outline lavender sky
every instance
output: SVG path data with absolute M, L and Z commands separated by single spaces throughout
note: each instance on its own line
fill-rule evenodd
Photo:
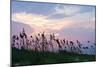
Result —
M 40 32 L 46 31 L 45 32 L 46 34 L 53 33 L 55 33 L 56 36 L 60 38 L 65 38 L 71 40 L 75 40 L 86 41 L 88 40 L 92 42 L 95 42 L 95 6 L 83 5 L 78 5 L 62 4 L 47 3 L 31 2 L 22 2 L 14 1 L 13 0 L 11 9 L 12 13 L 11 12 L 12 16 L 11 21 L 12 29 L 12 34 L 16 34 L 20 32 L 22 27 L 25 27 L 26 31 L 28 35 L 34 35 Z

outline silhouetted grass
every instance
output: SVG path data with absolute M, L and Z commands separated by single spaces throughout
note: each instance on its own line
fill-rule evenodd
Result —
M 31 51 L 30 49 L 30 51 L 22 49 L 23 50 L 19 50 L 15 48 L 12 48 L 12 66 L 16 66 L 31 65 L 36 65 L 49 64 L 64 63 L 80 62 L 84 62 L 95 61 L 96 57 L 95 55 L 87 55 L 77 54 L 64 52 L 58 53 L 49 52 L 45 52 Z

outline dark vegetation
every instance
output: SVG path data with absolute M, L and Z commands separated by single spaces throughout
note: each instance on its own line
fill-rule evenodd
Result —
M 75 42 L 66 40 L 67 39 L 60 40 L 62 39 L 56 38 L 54 34 L 50 34 L 49 37 L 49 39 L 47 39 L 44 32 L 42 33 L 40 33 L 33 38 L 33 36 L 30 36 L 30 40 L 27 35 L 27 33 L 26 35 L 24 28 L 22 32 L 21 31 L 19 35 L 13 35 L 11 39 L 11 49 L 12 47 L 11 54 L 12 54 L 11 61 L 12 59 L 11 64 L 12 66 L 27 65 L 34 65 L 49 64 L 64 63 L 80 62 L 96 61 L 94 60 L 96 60 L 96 56 L 95 55 L 91 55 L 83 54 L 81 49 L 87 49 L 91 48 L 87 46 L 86 47 L 82 47 L 83 45 L 77 40 L 76 39 L 77 46 L 73 44 L 75 44 Z M 56 44 L 58 47 L 58 51 L 57 49 L 55 53 L 55 50 L 54 45 Z M 92 44 L 95 45 L 95 44 L 96 43 Z M 93 48 L 93 46 L 90 47 Z M 50 48 L 51 50 L 51 51 L 49 50 Z M 88 43 L 90 42 L 89 40 Z M 66 50 L 67 49 L 69 50 Z
M 46 52 L 30 51 L 32 50 L 28 51 L 23 49 L 24 50 L 19 50 L 15 48 L 12 48 L 12 66 L 16 66 L 23 65 L 21 66 L 26 65 L 37 65 L 46 64 L 50 64 L 65 63 L 80 62 L 84 62 L 95 61 L 96 57 L 95 59 L 95 55 L 87 55 L 77 54 L 62 52 L 60 53 Z

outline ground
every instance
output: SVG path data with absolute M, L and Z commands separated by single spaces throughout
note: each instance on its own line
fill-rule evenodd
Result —
M 12 54 L 11 52 L 12 56 L 12 59 L 11 57 L 12 62 L 11 60 L 12 66 L 16 66 L 31 65 L 35 65 L 50 64 L 65 63 L 81 62 L 85 62 L 96 61 L 96 56 L 94 55 L 85 55 L 79 54 L 81 55 L 77 54 L 70 53 L 64 52 L 58 53 L 44 52 L 31 51 L 27 51 L 23 49 L 24 50 L 20 50 L 13 48 L 12 49 Z

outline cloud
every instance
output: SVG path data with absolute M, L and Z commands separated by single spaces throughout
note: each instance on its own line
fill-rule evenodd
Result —
M 67 17 L 67 20 L 73 20 L 73 24 L 72 27 L 75 28 L 79 27 L 80 28 L 85 28 L 89 29 L 87 28 L 94 29 L 95 29 L 95 12 L 87 12 L 83 13 L 80 13 L 75 15 L 71 17 Z M 66 19 L 66 18 L 65 17 L 65 19 Z
M 52 8 L 53 13 L 52 11 L 51 13 L 47 15 L 43 15 L 41 11 L 41 14 L 22 12 L 20 12 L 12 13 L 12 21 L 17 22 L 18 22 L 22 23 L 27 24 L 34 29 L 34 32 L 30 34 L 34 34 L 45 31 L 47 35 L 48 34 L 51 33 L 55 33 L 57 37 L 58 36 L 64 37 L 68 36 L 69 40 L 70 38 L 73 39 L 82 39 L 83 37 L 83 41 L 85 39 L 93 39 L 96 37 L 94 36 L 95 30 L 95 11 L 94 9 L 89 11 L 82 12 L 81 13 L 82 9 L 81 7 L 68 6 L 62 5 L 64 6 L 58 5 L 53 9 Z M 62 17 L 60 17 L 60 16 L 64 16 Z M 58 15 L 59 17 L 58 19 Z M 92 34 L 91 32 L 92 30 Z
M 66 22 L 71 25 L 69 26 L 72 28 L 78 28 L 76 27 L 81 28 L 86 28 L 95 29 L 95 9 L 93 8 L 90 9 L 89 7 L 90 10 L 87 9 L 89 8 L 83 8 L 83 6 L 71 5 L 66 5 L 68 6 L 64 5 L 57 5 L 53 10 L 55 11 L 49 15 L 48 16 L 49 18 L 54 19 L 60 20 L 66 23 Z M 89 11 L 84 11 L 85 9 Z M 72 22 L 67 22 L 67 21 L 71 21 Z
M 57 15 L 61 15 L 70 16 L 80 12 L 81 11 L 81 7 L 78 6 L 78 7 L 74 5 L 66 5 L 68 6 L 64 5 L 58 5 L 54 8 L 54 12 L 48 16 L 51 17 Z
M 37 19 L 39 21 L 38 23 L 41 22 L 43 24 L 43 19 L 45 19 L 46 17 L 42 15 L 31 14 L 31 13 L 21 12 L 21 13 L 14 13 L 14 14 L 12 14 L 12 19 L 13 21 L 22 22 L 22 23 L 26 23 L 26 24 L 34 24 L 34 23 L 37 23 Z M 44 21 L 46 21 L 44 20 Z M 42 21 L 42 22 L 41 22 Z
M 70 23 L 69 22 L 71 21 L 67 21 L 66 19 L 66 21 L 62 19 L 58 20 L 59 19 L 49 19 L 48 16 L 41 15 L 29 13 L 22 12 L 20 13 L 16 13 L 12 14 L 12 21 L 18 22 L 30 25 L 32 27 L 38 31 L 44 31 L 42 30 L 50 31 L 54 30 L 55 31 L 63 29 L 65 27 L 70 27 Z
M 35 14 L 23 12 L 19 13 L 13 13 L 12 16 L 12 21 L 19 22 L 27 24 L 36 29 L 37 28 L 39 28 L 38 31 L 45 30 L 53 30 L 57 31 L 58 30 L 62 30 L 64 28 L 90 28 L 95 29 L 95 12 L 89 12 L 79 13 L 73 16 L 67 17 L 56 19 L 52 19 L 51 20 L 50 15 L 46 16 L 45 15 Z M 80 11 L 79 10 L 80 9 L 76 10 L 73 12 L 69 12 L 72 13 Z M 73 7 L 69 8 L 69 9 L 73 9 L 71 8 Z M 55 14 L 57 13 L 56 11 Z

